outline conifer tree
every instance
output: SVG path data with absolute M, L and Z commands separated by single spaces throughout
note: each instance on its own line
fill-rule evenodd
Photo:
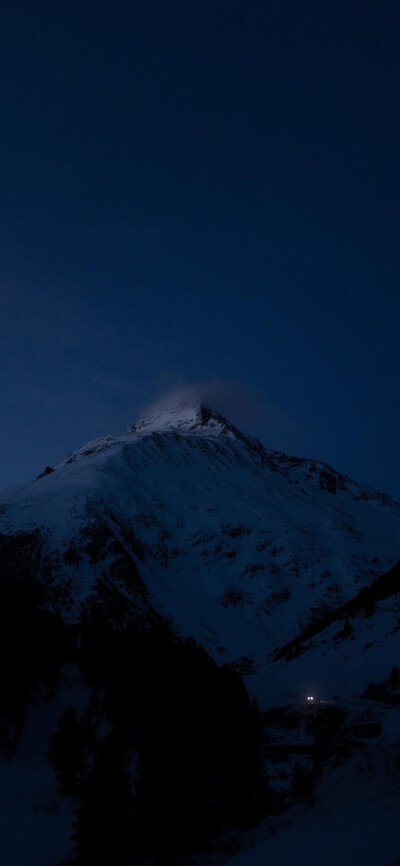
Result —
M 113 730 L 98 747 L 87 780 L 82 789 L 80 806 L 74 824 L 73 840 L 75 844 L 76 863 L 80 866 L 123 866 L 132 862 L 131 852 L 132 846 L 132 815 L 133 801 L 129 763 L 129 743 L 125 734 L 118 730 Z
M 50 764 L 55 770 L 56 778 L 64 793 L 74 796 L 78 793 L 79 785 L 85 770 L 86 762 L 84 751 L 85 738 L 83 729 L 77 718 L 75 708 L 70 705 L 60 718 L 57 730 L 50 739 L 47 756 Z

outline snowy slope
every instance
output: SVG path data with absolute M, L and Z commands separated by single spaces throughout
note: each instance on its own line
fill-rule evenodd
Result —
M 328 768 L 315 790 L 313 808 L 298 803 L 279 817 L 269 818 L 243 841 L 243 852 L 229 860 L 229 866 L 256 866 L 267 863 L 271 866 L 306 866 L 322 857 L 327 866 L 400 866 L 400 831 L 398 817 L 400 802 L 400 706 L 400 690 L 390 686 L 392 668 L 400 664 L 400 593 L 396 592 L 376 604 L 367 616 L 360 610 L 349 619 L 350 626 L 345 629 L 343 619 L 337 621 L 304 643 L 300 655 L 289 660 L 270 661 L 246 681 L 251 694 L 264 703 L 289 706 L 303 715 L 334 707 L 346 713 L 346 724 L 357 722 L 381 722 L 380 736 L 358 741 L 360 747 L 336 769 Z M 272 736 L 284 742 L 307 742 L 303 731 L 271 731 Z M 370 683 L 381 684 L 380 699 L 371 699 L 372 690 L 364 691 Z M 312 756 L 305 756 L 305 765 L 312 769 Z M 312 693 L 315 706 L 308 705 L 306 697 Z M 292 767 L 285 765 L 292 774 L 296 755 L 292 755 Z
M 400 862 L 400 828 L 398 817 L 400 802 L 400 772 L 398 762 L 398 749 L 381 746 L 367 747 L 361 752 L 356 752 L 352 757 L 324 779 L 316 791 L 316 803 L 314 808 L 298 807 L 278 818 L 268 820 L 265 825 L 255 832 L 249 849 L 227 861 L 227 866 L 307 866 L 322 859 L 327 866 L 397 866 Z
M 355 706 L 359 700 L 359 696 L 371 682 L 378 683 L 388 679 L 392 668 L 400 666 L 400 592 L 395 594 L 375 604 L 373 615 L 363 615 L 362 611 L 349 619 L 350 629 L 346 632 L 343 619 L 337 621 L 303 644 L 301 653 L 287 662 L 283 657 L 277 661 L 270 660 L 258 670 L 254 676 L 248 678 L 247 685 L 253 695 L 262 700 L 268 694 L 271 702 L 278 704 L 293 703 L 304 703 L 305 693 L 313 695 L 316 700 L 330 701 L 334 695 L 339 697 L 341 704 L 348 702 Z M 400 707 L 390 708 L 389 719 L 393 714 L 399 717 L 398 737 L 400 741 Z M 385 728 L 389 725 L 386 719 Z
M 326 606 L 335 607 L 357 593 L 361 586 L 392 566 L 399 559 L 400 505 L 384 495 L 354 482 L 317 461 L 294 458 L 264 448 L 258 441 L 245 436 L 217 413 L 199 407 L 175 409 L 143 420 L 121 435 L 100 437 L 77 451 L 36 480 L 5 491 L 0 497 L 0 526 L 3 567 L 14 568 L 21 545 L 67 619 L 78 619 L 83 604 L 102 602 L 115 612 L 144 618 L 153 608 L 171 616 L 183 633 L 194 636 L 224 662 L 250 653 L 258 663 L 273 649 L 291 638 L 303 622 Z
M 75 798 L 63 796 L 55 779 L 54 771 L 48 762 L 46 755 L 50 737 L 55 732 L 60 716 L 72 703 L 80 715 L 86 709 L 91 691 L 83 686 L 76 665 L 64 665 L 59 687 L 53 700 L 46 699 L 45 690 L 34 697 L 28 710 L 28 715 L 20 746 L 11 760 L 0 754 L 0 774 L 2 782 L 0 788 L 0 863 L 6 866 L 58 866 L 71 847 L 72 810 L 77 808 L 78 802 Z
M 291 661 L 271 661 L 246 683 L 251 693 L 265 702 L 291 706 L 303 712 L 307 706 L 306 695 L 313 694 L 317 708 L 335 706 L 346 713 L 347 722 L 364 721 L 380 721 L 381 733 L 378 738 L 365 739 L 362 749 L 358 749 L 337 768 L 328 770 L 314 792 L 314 808 L 298 804 L 278 818 L 269 818 L 244 841 L 243 852 L 229 860 L 229 866 L 256 866 L 267 863 L 271 866 L 307 866 L 316 859 L 322 858 L 328 866 L 400 866 L 400 830 L 398 818 L 400 803 L 400 704 L 371 699 L 362 693 L 370 682 L 386 684 L 388 699 L 400 699 L 399 689 L 391 690 L 389 685 L 392 666 L 400 664 L 400 599 L 397 593 L 375 605 L 373 615 L 365 616 L 360 613 L 350 619 L 351 631 L 343 638 L 343 622 L 338 621 L 304 644 L 304 651 Z M 294 742 L 293 732 L 285 732 L 288 741 Z M 313 758 L 307 758 L 311 767 Z

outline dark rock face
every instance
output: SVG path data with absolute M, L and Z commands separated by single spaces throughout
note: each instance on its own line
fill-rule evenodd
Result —
M 39 479 L 45 477 L 50 474 L 54 472 L 54 469 L 51 467 L 47 465 L 43 471 L 43 472 L 38 475 L 37 478 Z
M 115 624 L 124 625 L 128 620 L 144 623 L 153 621 L 153 612 L 146 588 L 141 578 L 134 557 L 102 519 L 82 527 L 79 539 L 71 540 L 62 552 L 51 550 L 49 543 L 49 534 L 44 528 L 31 531 L 19 531 L 10 535 L 0 534 L 0 584 L 16 583 L 22 586 L 31 581 L 40 587 L 42 604 L 52 610 L 59 611 L 68 619 L 77 585 L 81 585 L 81 616 L 85 617 L 96 609 Z M 97 577 L 85 592 L 84 574 L 88 565 L 96 571 Z
M 43 534 L 39 528 L 29 531 L 19 531 L 10 535 L 4 534 L 0 534 L 0 582 L 7 580 L 19 580 L 36 576 L 41 566 L 41 560 L 44 542 Z

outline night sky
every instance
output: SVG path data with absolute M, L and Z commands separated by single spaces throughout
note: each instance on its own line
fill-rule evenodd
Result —
M 164 392 L 192 384 L 219 398 L 217 407 L 268 446 L 319 459 L 400 499 L 399 317 L 400 309 L 400 3 L 396 0 L 142 0 L 39 0 L 3 0 L 0 12 L 1 51 L 0 222 L 1 254 L 0 487 L 26 480 L 94 437 L 125 429 Z

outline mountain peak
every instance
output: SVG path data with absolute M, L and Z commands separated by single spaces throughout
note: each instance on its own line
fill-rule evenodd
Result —
M 204 433 L 208 435 L 219 435 L 228 431 L 232 432 L 236 429 L 219 413 L 202 403 L 194 405 L 181 404 L 156 411 L 142 418 L 130 428 L 131 432 L 155 433 L 176 430 L 181 432 Z

